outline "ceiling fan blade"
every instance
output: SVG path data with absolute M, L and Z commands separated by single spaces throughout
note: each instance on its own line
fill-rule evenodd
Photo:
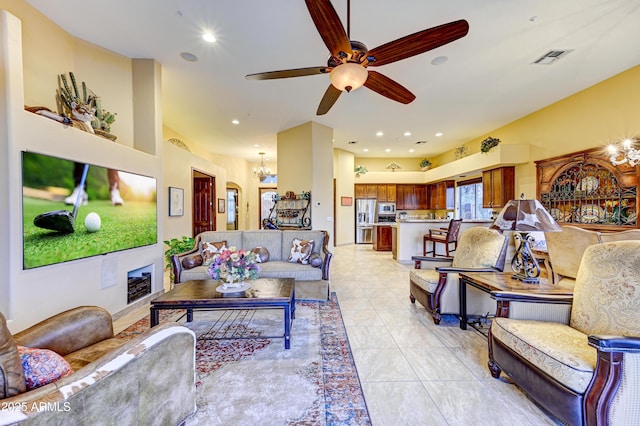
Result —
M 296 77 L 329 73 L 331 70 L 331 68 L 324 66 L 320 67 L 311 67 L 267 72 L 246 75 L 245 79 L 256 80 L 263 80 L 276 79 Z
M 376 60 L 368 62 L 368 66 L 380 66 L 404 59 L 423 53 L 454 41 L 467 35 L 470 26 L 466 20 L 458 20 L 409 35 L 377 47 L 369 51 L 366 56 L 370 57 L 373 56 Z
M 392 100 L 405 104 L 412 102 L 416 96 L 403 86 L 391 79 L 376 71 L 368 70 L 368 77 L 364 84 L 364 86 Z
M 339 97 L 343 93 L 341 91 L 330 84 L 323 97 L 318 107 L 316 115 L 323 115 L 327 113 L 335 103 Z
M 308 9 L 312 19 L 319 33 L 325 44 L 333 56 L 340 57 L 340 52 L 344 52 L 348 55 L 352 54 L 351 44 L 338 15 L 329 0 L 305 0 Z

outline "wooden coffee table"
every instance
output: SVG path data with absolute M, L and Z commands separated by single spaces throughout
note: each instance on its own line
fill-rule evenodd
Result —
M 251 282 L 252 288 L 243 292 L 235 293 L 221 293 L 215 290 L 222 282 L 211 280 L 193 280 L 178 284 L 170 291 L 151 301 L 150 314 L 150 323 L 152 328 L 159 323 L 159 311 L 163 309 L 187 309 L 187 322 L 193 321 L 193 310 L 206 310 L 219 309 L 223 310 L 244 309 L 261 309 L 282 308 L 284 312 L 284 333 L 285 349 L 290 349 L 290 337 L 291 323 L 295 316 L 295 280 L 291 278 L 261 278 Z
M 540 278 L 539 284 L 526 284 L 518 280 L 512 278 L 513 272 L 480 273 L 476 272 L 471 273 L 465 272 L 459 274 L 460 329 L 466 329 L 468 321 L 466 302 L 466 296 L 467 286 L 472 286 L 484 292 L 489 293 L 496 291 L 503 291 L 523 293 L 529 293 L 548 294 L 572 296 L 573 292 L 571 290 L 551 284 L 546 278 Z M 508 305 L 498 307 L 505 315 L 508 314 Z

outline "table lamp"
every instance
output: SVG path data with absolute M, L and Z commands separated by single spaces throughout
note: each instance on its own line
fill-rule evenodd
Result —
M 511 263 L 512 268 L 515 273 L 512 277 L 526 283 L 539 284 L 540 267 L 531 250 L 531 245 L 535 239 L 529 232 L 533 231 L 552 232 L 561 232 L 562 230 L 549 213 L 538 200 L 534 199 L 529 200 L 522 199 L 518 200 L 510 200 L 498 215 L 490 228 L 505 231 L 518 231 L 513 235 L 517 248 Z

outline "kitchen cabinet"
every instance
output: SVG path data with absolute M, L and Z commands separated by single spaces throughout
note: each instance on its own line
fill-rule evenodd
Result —
M 374 184 L 356 184 L 354 192 L 356 199 L 377 199 L 377 189 L 378 185 Z
M 446 181 L 439 182 L 429 185 L 429 209 L 434 210 L 453 210 L 455 201 L 454 190 L 454 180 L 448 180 Z
M 427 185 L 403 185 L 396 185 L 396 210 L 424 210 L 428 209 L 428 189 Z
M 483 189 L 483 208 L 501 209 L 510 200 L 515 198 L 515 168 L 512 166 L 483 171 L 482 177 Z
M 377 251 L 392 251 L 392 227 L 388 225 L 375 225 L 373 233 L 373 249 Z
M 378 184 L 377 187 L 377 200 L 380 202 L 396 202 L 396 185 L 386 184 Z

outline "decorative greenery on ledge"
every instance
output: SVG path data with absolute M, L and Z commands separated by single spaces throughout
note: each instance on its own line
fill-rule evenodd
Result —
M 362 175 L 366 174 L 368 170 L 367 169 L 365 166 L 357 165 L 354 168 L 354 170 L 356 177 L 360 177 Z
M 482 153 L 486 153 L 490 151 L 490 150 L 501 143 L 500 139 L 489 136 L 484 140 L 482 141 L 480 149 Z
M 431 161 L 427 159 L 424 159 L 419 163 L 419 167 L 422 168 L 427 168 L 431 166 L 432 165 Z

